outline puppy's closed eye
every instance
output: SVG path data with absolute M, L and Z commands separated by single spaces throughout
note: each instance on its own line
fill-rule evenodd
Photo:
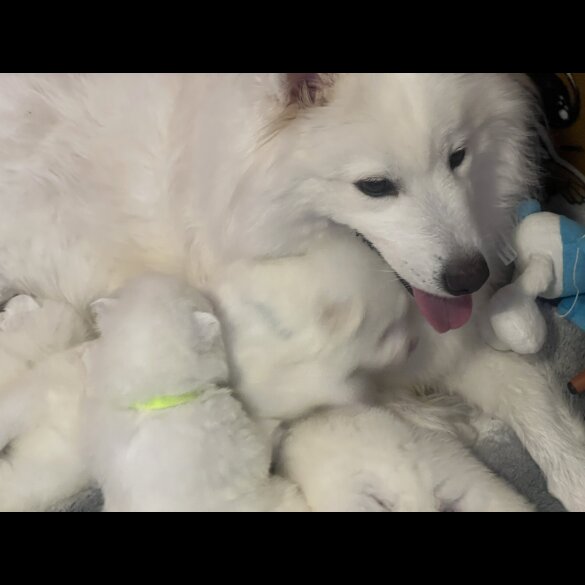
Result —
M 344 336 L 353 334 L 359 327 L 363 321 L 364 311 L 360 303 L 352 299 L 348 299 L 350 300 L 326 303 L 321 309 L 319 317 L 319 324 L 330 334 Z

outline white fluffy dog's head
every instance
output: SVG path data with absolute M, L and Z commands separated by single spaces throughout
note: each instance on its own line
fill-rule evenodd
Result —
M 244 263 L 231 267 L 215 290 L 223 322 L 237 388 L 244 401 L 254 414 L 267 418 L 292 418 L 318 407 L 350 403 L 360 399 L 363 386 L 355 375 L 360 369 L 373 370 L 400 364 L 406 359 L 411 342 L 416 334 L 411 324 L 412 313 L 406 291 L 379 256 L 345 228 L 334 228 L 323 235 L 306 255 Z
M 90 349 L 86 358 L 93 390 L 129 406 L 132 402 L 157 395 L 176 394 L 195 390 L 198 385 L 209 383 L 226 383 L 228 377 L 227 366 L 219 322 L 212 313 L 210 302 L 199 293 L 182 282 L 165 275 L 146 275 L 132 281 L 122 288 L 115 297 L 96 301 L 93 306 L 101 336 Z
M 435 328 L 441 331 L 462 326 L 471 315 L 471 294 L 478 291 L 497 267 L 495 249 L 501 235 L 509 229 L 517 200 L 530 194 L 535 175 L 531 157 L 532 96 L 513 74 L 399 73 L 393 74 L 273 74 L 259 79 L 267 88 L 266 108 L 271 107 L 265 135 L 261 137 L 247 172 L 235 190 L 231 211 L 233 222 L 243 222 L 242 230 L 254 236 L 237 241 L 237 246 L 262 256 L 301 250 L 310 237 L 332 222 L 348 226 L 368 239 L 397 273 L 413 287 L 419 308 Z

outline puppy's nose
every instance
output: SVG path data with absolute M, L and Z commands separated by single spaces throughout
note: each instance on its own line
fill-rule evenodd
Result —
M 470 256 L 454 259 L 447 264 L 443 272 L 442 277 L 444 289 L 450 294 L 454 296 L 459 296 L 471 294 L 479 290 L 485 283 L 488 279 L 490 274 L 486 260 L 479 252 Z

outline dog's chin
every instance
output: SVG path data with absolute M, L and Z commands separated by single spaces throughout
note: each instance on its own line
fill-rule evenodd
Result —
M 471 318 L 473 303 L 471 294 L 457 297 L 439 296 L 414 287 L 391 266 L 387 262 L 374 244 L 357 231 L 357 236 L 381 257 L 395 274 L 397 278 L 412 297 L 422 315 L 435 331 L 441 334 L 464 327 Z

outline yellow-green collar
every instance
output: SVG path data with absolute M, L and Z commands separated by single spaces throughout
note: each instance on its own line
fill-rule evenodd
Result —
M 133 410 L 142 411 L 154 411 L 168 409 L 188 403 L 198 399 L 205 392 L 206 388 L 200 388 L 186 393 L 175 395 L 164 395 L 155 397 L 147 401 L 134 403 L 129 407 Z

